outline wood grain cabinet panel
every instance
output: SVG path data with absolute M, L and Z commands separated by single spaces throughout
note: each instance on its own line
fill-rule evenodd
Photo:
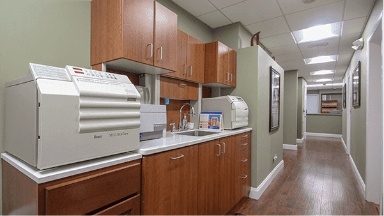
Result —
M 148 156 L 143 157 L 142 189 L 143 193 L 142 202 L 142 214 L 168 214 L 178 214 L 182 215 L 184 214 L 197 215 L 197 184 L 198 172 L 197 168 L 198 160 L 198 146 L 196 145 Z
M 204 83 L 204 72 L 205 50 L 205 44 L 197 39 L 178 29 L 177 40 L 178 47 L 177 52 L 177 68 L 176 72 L 164 74 L 164 76 L 172 77 L 193 82 L 200 83 Z
M 140 214 L 141 172 L 141 164 L 140 160 L 133 161 L 65 178 L 45 183 L 38 184 L 12 166 L 3 160 L 3 196 L 12 197 L 12 194 L 22 194 L 21 199 L 6 199 L 3 211 L 4 214 L 37 214 L 56 215 L 60 214 L 71 215 L 96 214 L 118 214 L 123 213 Z M 31 189 L 26 192 L 23 184 L 28 185 Z
M 126 66 L 130 69 L 143 68 L 136 65 L 137 62 L 175 72 L 176 68 L 177 45 L 176 41 L 177 37 L 177 15 L 168 9 L 153 0 L 92 0 L 91 5 L 91 64 L 92 66 L 117 60 L 129 60 L 130 64 L 125 61 L 119 61 L 118 65 L 118 69 L 122 69 Z M 131 65 L 131 68 L 127 65 Z
M 176 79 L 169 78 L 161 76 L 160 79 L 160 97 L 163 98 L 167 98 L 181 100 L 198 100 L 198 84 L 180 80 Z
M 236 87 L 236 69 L 237 53 L 224 44 L 218 41 L 214 42 L 208 43 L 205 46 L 205 63 L 204 82 L 206 85 L 226 87 Z

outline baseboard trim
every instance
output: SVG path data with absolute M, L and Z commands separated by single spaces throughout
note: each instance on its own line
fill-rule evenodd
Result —
M 345 142 L 343 138 L 341 136 L 341 140 L 344 147 L 346 154 L 347 152 L 347 147 Z
M 315 136 L 322 137 L 337 138 L 342 138 L 342 135 L 340 134 L 332 134 L 322 133 L 318 133 L 306 132 L 306 135 L 309 136 Z
M 353 159 L 350 154 L 349 157 L 353 170 L 358 181 L 358 184 L 363 193 L 363 194 L 365 198 L 365 184 L 355 164 Z
M 301 144 L 302 143 L 304 142 L 304 138 L 300 138 L 302 139 L 297 139 L 296 142 Z
M 283 149 L 290 150 L 297 150 L 297 145 L 289 144 L 283 144 Z
M 258 200 L 270 184 L 272 181 L 277 175 L 284 167 L 284 161 L 282 160 L 269 174 L 260 185 L 256 188 L 251 187 L 250 193 L 249 194 L 249 198 Z

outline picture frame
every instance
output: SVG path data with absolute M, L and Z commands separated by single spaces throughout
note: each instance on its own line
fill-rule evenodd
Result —
M 343 87 L 342 94 L 342 99 L 343 109 L 346 109 L 346 94 L 347 96 L 346 89 L 346 84 L 345 82 Z
M 355 109 L 356 108 L 360 107 L 361 101 L 361 63 L 360 60 L 357 64 L 357 65 L 353 71 L 352 78 L 352 105 Z
M 270 67 L 270 94 L 269 115 L 269 132 L 271 132 L 275 131 L 279 129 L 279 122 L 280 110 L 280 73 L 278 73 L 271 65 Z

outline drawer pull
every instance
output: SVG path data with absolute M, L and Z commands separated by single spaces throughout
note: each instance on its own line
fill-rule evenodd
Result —
M 249 160 L 247 159 L 244 159 L 240 161 L 244 162 L 247 162 Z
M 248 137 L 247 133 L 246 135 L 243 135 L 242 138 L 247 138 Z
M 245 179 L 249 176 L 246 175 L 241 176 L 242 179 Z
M 171 157 L 172 160 L 176 160 L 184 157 L 184 155 L 182 154 L 178 155 L 180 156 L 175 157 Z
M 247 146 L 249 144 L 247 143 L 244 143 L 240 145 L 244 146 Z
M 182 87 L 183 88 L 187 86 L 187 84 L 183 83 L 179 83 L 179 87 Z
M 216 154 L 216 156 L 220 156 L 221 152 L 221 145 L 219 144 L 215 144 L 219 147 L 218 150 L 218 154 Z

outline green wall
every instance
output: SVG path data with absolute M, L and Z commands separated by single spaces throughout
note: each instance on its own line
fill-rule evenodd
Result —
M 284 116 L 284 123 L 283 144 L 289 144 L 296 145 L 297 135 L 296 137 L 297 131 L 297 117 L 298 95 L 298 70 L 292 71 L 286 71 L 284 74 L 284 87 L 283 91 L 285 100 L 284 101 L 284 110 L 283 108 Z
M 164 6 L 171 10 L 178 15 L 178 29 L 179 29 L 187 33 L 204 42 L 209 42 L 213 41 L 213 32 L 211 28 L 202 22 L 186 11 L 171 1 L 169 0 L 155 0 L 160 3 Z
M 90 68 L 90 1 L 60 0 L 41 0 L 37 1 L 25 0 L 0 0 L 0 25 L 1 29 L 0 38 L 0 131 L 0 151 L 4 152 L 4 87 L 6 82 L 26 75 L 29 67 L 28 63 L 32 62 L 62 67 L 66 65 L 73 65 Z
M 307 128 L 306 132 L 315 133 L 336 134 L 342 135 L 342 115 L 337 115 L 317 114 L 307 114 L 306 125 Z
M 282 146 L 283 142 L 284 118 L 283 112 L 284 96 L 283 92 L 280 93 L 280 127 L 277 131 L 270 133 L 269 128 L 269 82 L 270 76 L 269 67 L 272 66 L 281 74 L 280 88 L 284 90 L 284 71 L 265 51 L 258 46 L 243 48 L 238 50 L 237 59 L 237 87 L 233 90 L 232 95 L 240 96 L 246 101 L 249 108 L 249 126 L 253 128 L 252 135 L 251 187 L 256 188 L 260 185 L 282 159 L 283 154 Z M 272 158 L 277 153 L 278 159 L 274 162 Z

